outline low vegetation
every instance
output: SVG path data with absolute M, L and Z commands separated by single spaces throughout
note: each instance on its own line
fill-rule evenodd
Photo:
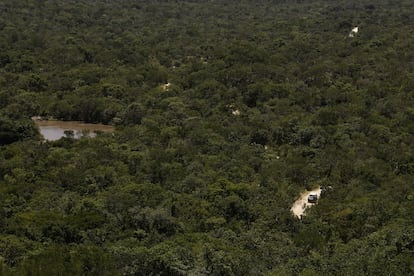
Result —
M 414 2 L 408 0 L 388 1 L 384 0 L 218 1 L 106 1 L 90 0 L 68 1 L 2 0 L 0 7 L 0 275 L 412 275 L 414 242 L 414 143 L 414 47 Z M 116 125 L 116 132 L 77 140 L 68 137 L 54 142 L 42 141 L 31 119 L 33 115 Z M 330 187 L 303 220 L 298 220 L 289 210 L 299 193 L 317 186 Z M 348 36 L 355 26 L 359 31 L 352 37 Z

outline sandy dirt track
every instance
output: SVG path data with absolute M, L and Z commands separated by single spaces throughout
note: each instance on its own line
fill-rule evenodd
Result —
M 308 203 L 307 199 L 308 199 L 309 194 L 314 193 L 316 193 L 318 195 L 318 199 L 320 198 L 321 192 L 321 187 L 319 187 L 315 189 L 310 191 L 307 191 L 301 194 L 299 198 L 295 201 L 290 210 L 291 210 L 292 213 L 299 218 L 306 214 L 305 213 L 306 209 L 309 208 L 315 204 L 316 203 Z

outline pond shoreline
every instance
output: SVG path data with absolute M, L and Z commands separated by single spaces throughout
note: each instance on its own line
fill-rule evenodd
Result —
M 85 123 L 80 121 L 62 121 L 50 118 L 44 119 L 39 116 L 35 117 L 32 117 L 32 119 L 38 128 L 39 128 L 40 132 L 45 139 L 51 141 L 58 140 L 63 137 L 67 137 L 69 135 L 73 136 L 73 138 L 79 138 L 85 136 L 92 137 L 96 136 L 96 132 L 104 132 L 109 133 L 115 130 L 114 126 L 110 125 L 98 124 Z

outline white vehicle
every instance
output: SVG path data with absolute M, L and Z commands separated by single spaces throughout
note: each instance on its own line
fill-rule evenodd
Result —
M 318 195 L 315 193 L 310 193 L 308 197 L 308 203 L 316 203 L 318 199 Z

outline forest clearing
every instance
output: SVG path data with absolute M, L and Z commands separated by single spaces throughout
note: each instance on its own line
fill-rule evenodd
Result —
M 308 202 L 308 198 L 310 194 L 316 194 L 318 198 L 319 201 L 321 193 L 321 188 L 319 185 L 319 187 L 309 191 L 307 191 L 301 194 L 298 199 L 294 202 L 290 210 L 297 217 L 301 219 L 303 215 L 305 215 L 306 210 L 316 204 L 317 203 L 312 203 Z

